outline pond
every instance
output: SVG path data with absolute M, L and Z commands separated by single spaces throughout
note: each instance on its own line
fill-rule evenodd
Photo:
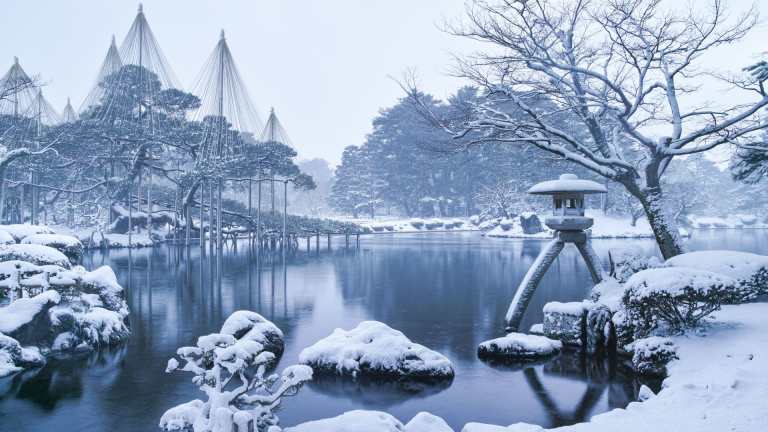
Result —
M 286 334 L 286 349 L 278 368 L 295 363 L 301 350 L 339 327 L 350 328 L 363 320 L 381 320 L 414 340 L 448 356 L 457 371 L 454 381 L 435 385 L 387 384 L 326 378 L 309 384 L 295 397 L 284 399 L 279 415 L 284 426 L 335 415 L 354 409 L 385 410 L 405 422 L 421 410 L 444 417 L 457 431 L 469 420 L 504 425 L 523 421 L 551 427 L 585 421 L 595 414 L 626 405 L 635 398 L 640 385 L 625 366 L 613 359 L 590 360 L 571 352 L 549 363 L 512 366 L 485 363 L 475 357 L 478 343 L 503 334 L 504 315 L 517 285 L 544 244 L 538 240 L 484 239 L 476 233 L 374 235 L 362 238 L 358 249 L 335 241 L 330 252 L 323 240 L 318 253 L 313 240 L 311 252 L 288 258 L 284 266 L 281 260 L 256 262 L 246 249 L 226 250 L 220 261 L 200 260 L 199 249 L 193 246 L 190 258 L 183 257 L 182 248 L 167 246 L 151 249 L 94 252 L 86 257 L 86 266 L 111 265 L 128 293 L 133 334 L 127 345 L 81 358 L 52 359 L 44 369 L 0 380 L 0 429 L 11 431 L 156 431 L 160 415 L 172 405 L 202 397 L 185 373 L 164 374 L 165 364 L 179 346 L 194 344 L 197 336 L 217 331 L 226 317 L 235 310 L 253 309 L 277 324 Z M 589 276 L 575 249 L 568 247 L 545 277 L 525 317 L 522 329 L 541 321 L 543 304 L 551 300 L 567 301 L 584 299 L 591 285 Z M 765 231 L 748 230 L 700 231 L 687 241 L 689 250 L 727 248 L 768 254 L 768 236 Z M 592 245 L 604 259 L 610 248 L 631 245 L 648 254 L 656 253 L 652 240 L 595 240 Z M 219 266 L 221 278 L 214 277 Z

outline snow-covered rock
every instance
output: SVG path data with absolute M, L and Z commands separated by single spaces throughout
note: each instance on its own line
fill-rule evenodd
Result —
M 221 328 L 220 333 L 230 335 L 240 340 L 251 340 L 259 343 L 263 345 L 265 350 L 273 353 L 277 357 L 282 355 L 284 347 L 284 337 L 282 331 L 274 324 L 257 313 L 245 310 L 241 310 L 233 313 L 227 318 Z
M 283 432 L 402 432 L 404 428 L 403 424 L 388 413 L 377 411 L 355 410 L 346 412 L 336 417 L 306 422 L 293 427 L 286 428 Z
M 610 347 L 615 339 L 615 332 L 612 320 L 612 312 L 606 305 L 598 304 L 591 304 L 588 308 L 585 325 L 586 352 L 593 354 L 602 349 Z
M 19 224 L 11 224 L 7 225 L 0 225 L 0 230 L 8 233 L 13 236 L 18 243 L 28 236 L 36 234 L 54 234 L 54 230 L 47 226 L 43 225 Z
M 48 327 L 47 321 L 48 319 L 47 314 L 50 309 L 60 303 L 61 297 L 57 291 L 49 290 L 30 298 L 21 298 L 0 309 L 0 333 L 10 336 L 24 344 L 32 343 L 44 337 Z M 41 325 L 44 327 L 41 331 Z
M 61 252 L 51 247 L 34 244 L 13 244 L 0 246 L 0 261 L 5 261 L 16 260 L 25 261 L 37 265 L 56 265 L 67 269 L 71 267 L 71 263 L 68 257 Z
M 548 302 L 543 309 L 544 315 L 543 328 L 545 336 L 549 338 L 561 341 L 566 344 L 573 345 L 582 345 L 585 332 L 585 324 L 587 308 L 585 302 Z
M 22 347 L 17 340 L 9 336 L 0 333 L 0 378 L 7 376 L 20 371 L 26 368 L 43 366 L 45 363 L 45 359 L 36 347 Z
M 299 356 L 300 363 L 309 365 L 320 371 L 330 371 L 345 375 L 384 375 L 415 378 L 445 378 L 454 376 L 453 366 L 450 361 L 443 355 L 411 341 L 402 333 L 376 321 L 363 321 L 356 328 L 349 330 L 337 329 L 329 336 L 302 351 Z
M 69 258 L 73 262 L 78 262 L 81 260 L 83 252 L 83 244 L 75 237 L 58 234 L 34 234 L 24 238 L 21 242 L 23 244 L 34 244 L 46 246 L 53 248 L 61 252 Z
M 404 432 L 454 432 L 454 430 L 441 418 L 426 412 L 420 412 L 404 425 Z
M 487 341 L 480 344 L 478 348 L 478 356 L 514 360 L 531 360 L 543 358 L 551 356 L 559 352 L 562 348 L 562 343 L 557 340 L 553 340 L 543 336 L 531 335 L 519 333 L 510 333 L 505 336 Z

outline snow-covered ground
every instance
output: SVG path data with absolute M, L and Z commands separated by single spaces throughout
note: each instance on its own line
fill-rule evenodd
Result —
M 679 359 L 668 365 L 669 375 L 664 381 L 662 390 L 656 396 L 645 387 L 643 394 L 644 402 L 632 402 L 624 409 L 616 409 L 593 417 L 587 422 L 549 430 L 561 432 L 616 432 L 678 431 L 719 432 L 728 431 L 751 432 L 765 431 L 768 426 L 768 322 L 768 302 L 726 306 L 715 314 L 716 318 L 704 331 L 672 338 L 678 349 Z M 375 411 L 351 411 L 337 417 L 309 422 L 284 430 L 292 432 L 348 432 L 356 431 L 383 432 L 457 432 L 436 420 L 415 423 L 411 428 L 388 414 Z M 474 423 L 467 423 L 460 432 L 541 432 L 545 430 L 539 426 L 521 423 L 503 426 Z M 435 417 L 427 414 L 418 414 L 427 419 Z
M 756 215 L 735 214 L 727 217 L 721 217 L 701 215 L 695 215 L 688 218 L 691 226 L 696 229 L 768 229 L 768 223 Z

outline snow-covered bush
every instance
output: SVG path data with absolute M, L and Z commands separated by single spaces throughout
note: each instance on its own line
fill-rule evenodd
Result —
M 9 261 L 14 260 L 25 261 L 37 265 L 56 265 L 67 269 L 71 267 L 71 263 L 68 257 L 59 251 L 51 247 L 33 244 L 13 244 L 0 246 L 0 261 Z
M 0 245 L 13 244 L 17 243 L 16 242 L 15 238 L 9 233 L 3 230 L 0 230 Z
M 37 367 L 45 365 L 45 359 L 41 354 L 39 349 L 35 347 L 23 347 L 15 339 L 0 333 L 0 378 L 13 374 L 29 367 Z
M 650 335 L 655 331 L 678 333 L 697 326 L 713 312 L 719 309 L 724 302 L 732 298 L 741 286 L 733 279 L 724 275 L 703 270 L 680 267 L 669 267 L 644 270 L 635 274 L 626 282 L 623 300 L 627 317 L 634 333 L 635 339 Z
M 514 227 L 516 223 L 517 222 L 513 219 L 503 219 L 499 222 L 499 226 L 505 231 L 508 231 Z
M 274 324 L 257 313 L 252 311 L 242 310 L 233 313 L 226 319 L 220 330 L 221 334 L 231 335 L 237 339 L 242 340 L 251 340 L 259 343 L 263 345 L 265 351 L 271 352 L 277 357 L 282 355 L 284 348 L 284 337 L 282 331 Z
M 768 256 L 761 255 L 745 252 L 721 250 L 709 250 L 692 252 L 679 255 L 667 260 L 666 265 L 677 267 L 687 267 L 711 271 L 725 275 L 737 280 L 742 288 L 734 293 L 733 299 L 728 299 L 728 303 L 738 303 L 751 300 L 759 295 L 768 294 Z
M 13 236 L 16 242 L 22 241 L 25 237 L 36 234 L 54 234 L 53 230 L 47 226 L 43 225 L 19 224 L 12 224 L 8 225 L 0 225 L 0 230 L 4 231 Z
M 472 225 L 477 226 L 481 223 L 481 219 L 480 215 L 472 215 L 471 217 L 470 215 L 469 221 Z
M 646 269 L 653 268 L 663 267 L 664 263 L 656 256 L 643 256 L 639 251 L 632 249 L 613 249 L 609 251 L 609 261 L 610 275 L 618 281 L 622 283 L 626 282 L 633 274 Z
M 24 238 L 21 242 L 23 244 L 36 244 L 51 247 L 61 252 L 69 258 L 71 262 L 76 263 L 81 260 L 83 253 L 83 244 L 75 237 L 66 235 L 52 234 L 34 234 Z
M 677 348 L 671 339 L 657 336 L 652 336 L 635 341 L 632 345 L 633 354 L 632 361 L 634 369 L 637 373 L 643 375 L 666 376 L 666 366 L 671 360 L 678 359 L 677 352 Z
M 166 431 L 220 432 L 250 431 L 262 432 L 278 424 L 279 420 L 275 413 L 282 397 L 295 395 L 304 383 L 312 379 L 313 369 L 304 365 L 295 365 L 285 368 L 281 374 L 268 374 L 268 367 L 275 362 L 276 356 L 273 352 L 267 351 L 264 344 L 257 341 L 263 334 L 258 327 L 274 326 L 262 318 L 254 324 L 255 316 L 239 311 L 225 322 L 222 332 L 199 337 L 195 346 L 180 347 L 177 351 L 178 358 L 169 359 L 166 369 L 168 373 L 178 370 L 193 373 L 193 381 L 207 397 L 206 401 L 196 400 L 169 409 L 162 417 L 159 426 Z
M 363 321 L 355 328 L 348 331 L 338 328 L 329 336 L 302 351 L 299 356 L 299 363 L 310 365 L 317 370 L 355 376 L 362 374 L 373 376 L 389 376 L 411 378 L 453 378 L 454 372 L 451 362 L 443 355 L 411 341 L 402 333 L 380 322 L 372 321 Z

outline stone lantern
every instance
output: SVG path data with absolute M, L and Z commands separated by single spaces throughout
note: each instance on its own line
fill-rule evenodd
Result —
M 553 200 L 552 216 L 545 218 L 545 224 L 551 229 L 555 231 L 553 239 L 542 251 L 528 271 L 517 290 L 506 315 L 506 327 L 508 331 L 517 331 L 525 311 L 541 279 L 568 242 L 576 246 L 586 263 L 594 282 L 599 283 L 605 275 L 598 258 L 589 244 L 586 230 L 594 224 L 593 219 L 585 216 L 584 197 L 588 194 L 606 193 L 607 189 L 602 184 L 589 180 L 579 179 L 575 174 L 563 174 L 556 180 L 545 181 L 530 188 L 528 192 L 535 195 L 551 195 Z

